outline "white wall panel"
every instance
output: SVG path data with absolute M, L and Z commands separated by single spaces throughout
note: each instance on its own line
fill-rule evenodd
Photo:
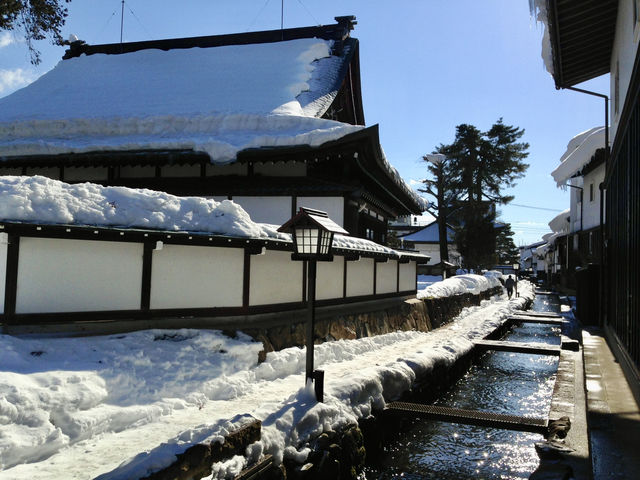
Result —
M 344 272 L 344 257 L 339 256 L 335 256 L 333 262 L 317 262 L 317 269 L 316 294 L 316 300 L 343 298 Z
M 306 207 L 315 209 L 325 211 L 332 220 L 340 226 L 344 226 L 344 197 L 297 197 L 297 202 L 296 211 L 298 211 L 300 207 Z
M 399 287 L 399 291 L 408 291 L 416 289 L 416 281 L 417 275 L 416 262 L 412 261 L 408 263 L 404 263 L 400 264 L 400 272 Z
M 303 261 L 291 261 L 291 252 L 273 251 L 267 250 L 264 255 L 255 255 L 251 257 L 250 300 L 250 305 L 259 305 L 302 301 L 302 283 Z
M 23 237 L 20 242 L 16 307 L 16 313 L 61 312 L 140 309 L 143 245 L 134 243 L 33 238 Z
M 292 201 L 291 197 L 283 196 L 277 196 L 273 197 L 267 196 L 258 196 L 254 197 L 248 196 L 233 196 L 233 201 L 241 206 L 250 216 L 254 222 L 281 225 L 291 218 L 291 207 Z
M 242 305 L 244 250 L 239 248 L 231 248 L 173 245 L 164 244 L 162 249 L 153 251 L 150 309 L 180 308 L 237 307 Z
M 374 258 L 362 258 L 358 261 L 353 261 L 347 262 L 347 297 L 365 295 L 373 295 Z
M 380 294 L 393 293 L 397 291 L 397 260 L 390 260 L 384 263 L 378 263 L 376 267 L 376 294 Z

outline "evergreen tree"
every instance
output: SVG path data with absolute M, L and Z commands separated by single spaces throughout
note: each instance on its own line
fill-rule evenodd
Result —
M 512 230 L 510 224 L 507 223 L 502 227 L 498 229 L 496 240 L 496 247 L 497 263 L 501 265 L 512 265 L 515 263 L 519 263 L 520 255 L 519 249 L 517 248 L 513 239 L 514 232 Z
M 473 125 L 463 124 L 457 126 L 453 144 L 438 146 L 437 151 L 445 155 L 451 172 L 455 172 L 450 190 L 456 192 L 460 203 L 462 223 L 456 235 L 456 243 L 467 267 L 477 269 L 491 267 L 496 261 L 496 232 L 494 226 L 496 205 L 509 203 L 514 197 L 503 194 L 503 189 L 514 186 L 517 179 L 523 177 L 528 165 L 524 161 L 528 155 L 528 143 L 518 141 L 524 134 L 524 130 L 513 126 L 505 125 L 501 118 L 486 132 L 482 132 Z
M 62 45 L 63 41 L 61 33 L 61 29 L 65 22 L 68 12 L 64 5 L 72 0 L 0 0 L 0 30 L 21 31 L 30 53 L 32 64 L 36 65 L 40 63 L 40 53 L 34 46 L 35 41 L 45 39 L 48 35 L 54 44 Z
M 430 178 L 423 180 L 425 186 L 419 191 L 430 195 L 435 201 L 430 203 L 428 210 L 435 218 L 438 226 L 440 257 L 441 261 L 449 261 L 447 231 L 447 225 L 450 213 L 455 209 L 455 202 L 460 193 L 456 190 L 455 172 L 451 170 L 451 166 L 446 160 L 445 156 L 436 153 L 423 156 L 423 161 L 427 162 L 427 169 L 430 174 Z

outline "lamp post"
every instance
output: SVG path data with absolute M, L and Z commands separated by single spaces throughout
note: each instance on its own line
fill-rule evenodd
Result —
M 314 385 L 316 398 L 318 402 L 323 402 L 323 391 L 324 371 L 314 371 L 314 335 L 315 313 L 316 279 L 316 273 L 317 261 L 333 261 L 332 250 L 333 238 L 335 233 L 348 234 L 348 232 L 331 220 L 325 212 L 304 207 L 301 207 L 298 213 L 280 227 L 278 231 L 292 234 L 294 250 L 292 260 L 307 261 L 307 311 L 306 334 L 306 361 L 305 386 L 310 380 Z
M 515 289 L 516 297 L 518 297 L 518 272 L 520 267 L 519 263 L 514 263 L 513 266 L 513 268 L 515 272 Z

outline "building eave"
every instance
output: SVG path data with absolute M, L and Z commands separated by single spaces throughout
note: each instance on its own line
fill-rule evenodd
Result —
M 564 88 L 572 86 L 610 72 L 610 62 L 615 34 L 618 5 L 618 0 L 548 0 L 547 9 L 548 22 L 553 59 L 553 76 L 557 88 Z

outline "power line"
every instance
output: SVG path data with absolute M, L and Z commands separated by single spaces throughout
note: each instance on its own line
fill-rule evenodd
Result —
M 538 210 L 548 211 L 557 212 L 561 212 L 565 210 L 546 208 L 519 204 L 509 203 L 505 206 L 513 206 Z

